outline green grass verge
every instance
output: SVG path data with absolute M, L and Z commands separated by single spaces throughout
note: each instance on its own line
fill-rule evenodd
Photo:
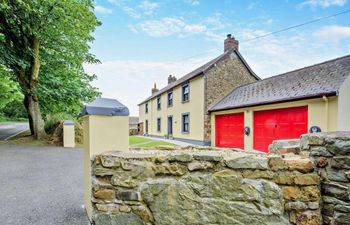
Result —
M 0 122 L 25 122 L 29 120 L 25 118 L 11 118 L 0 116 Z
M 164 141 L 153 140 L 148 138 L 135 136 L 130 136 L 129 139 L 129 143 L 131 147 L 149 148 L 159 146 L 175 146 L 174 144 Z
M 22 132 L 6 141 L 0 141 L 0 144 L 8 144 L 21 145 L 40 146 L 48 146 L 53 144 L 49 143 L 47 139 L 43 140 L 37 140 L 32 137 L 30 132 L 31 131 L 27 130 L 23 132 Z

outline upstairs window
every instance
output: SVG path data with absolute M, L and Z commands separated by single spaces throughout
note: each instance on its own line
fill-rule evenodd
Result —
M 173 92 L 171 91 L 172 92 L 168 92 L 168 105 L 169 107 L 173 105 Z
M 185 133 L 189 133 L 190 127 L 190 122 L 189 113 L 186 113 L 182 114 L 182 132 Z
M 187 83 L 188 84 L 184 84 L 182 87 L 182 101 L 185 102 L 189 101 L 189 84 Z
M 161 96 L 158 96 L 157 99 L 157 109 L 160 110 L 161 108 Z
M 161 132 L 161 118 L 157 118 L 157 132 Z
M 145 113 L 148 113 L 148 103 L 145 103 Z

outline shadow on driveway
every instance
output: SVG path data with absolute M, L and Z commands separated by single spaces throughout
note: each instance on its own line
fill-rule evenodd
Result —
M 0 206 L 0 223 L 6 225 L 86 225 L 88 222 L 85 211 L 82 207 L 83 203 L 83 151 L 79 149 L 67 149 L 59 147 L 42 147 L 11 145 L 0 145 L 0 197 L 1 201 Z

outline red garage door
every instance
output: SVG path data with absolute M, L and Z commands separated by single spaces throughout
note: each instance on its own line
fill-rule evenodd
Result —
M 301 134 L 307 133 L 308 123 L 308 110 L 307 105 L 303 107 L 299 107 L 283 109 L 260 111 L 254 112 L 254 149 L 263 151 L 267 152 L 269 144 L 271 144 L 273 140 L 284 139 L 299 138 Z
M 224 147 L 239 148 L 244 149 L 244 113 L 234 113 L 236 114 L 217 115 L 215 119 L 216 125 L 215 130 L 216 128 L 216 146 L 220 147 Z

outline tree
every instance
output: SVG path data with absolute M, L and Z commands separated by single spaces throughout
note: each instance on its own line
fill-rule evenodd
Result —
M 24 96 L 24 104 L 27 111 L 32 134 L 37 138 L 45 137 L 44 123 L 40 104 L 44 105 L 44 110 L 57 109 L 63 106 L 72 109 L 75 105 L 94 97 L 99 93 L 88 83 L 95 78 L 85 73 L 82 66 L 83 62 L 92 63 L 98 62 L 93 55 L 89 53 L 89 42 L 94 40 L 91 34 L 100 23 L 94 15 L 92 0 L 0 0 L 0 63 L 15 74 L 14 80 L 19 83 L 22 92 Z
M 0 110 L 1 110 L 9 103 L 22 98 L 23 96 L 20 94 L 19 89 L 17 83 L 16 83 L 11 80 L 10 73 L 7 71 L 0 65 Z

